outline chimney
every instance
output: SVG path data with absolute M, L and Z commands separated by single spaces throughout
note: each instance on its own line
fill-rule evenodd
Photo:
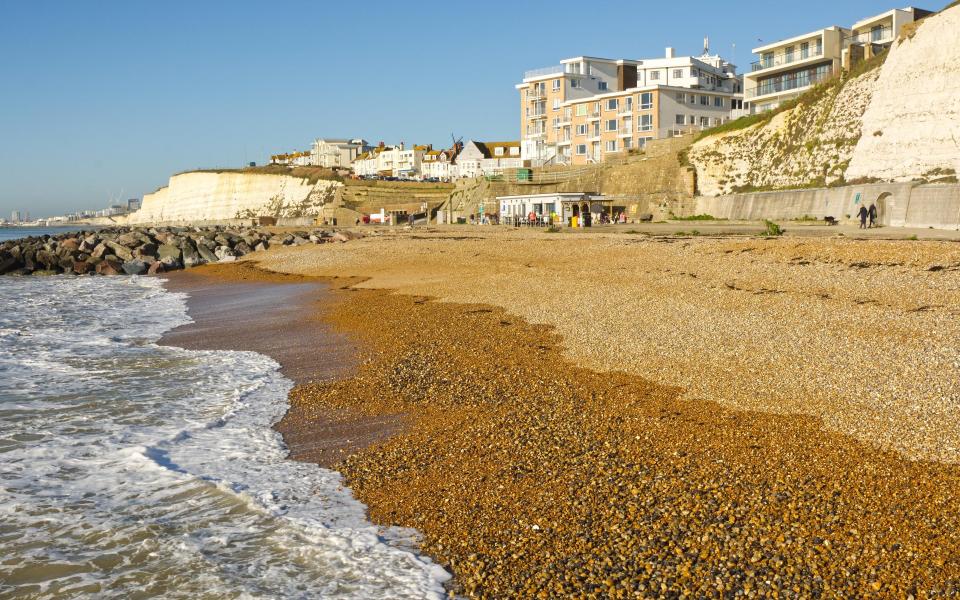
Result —
M 665 56 L 667 59 L 671 59 L 675 58 L 675 52 L 674 48 L 670 47 L 667 47 L 666 50 Z

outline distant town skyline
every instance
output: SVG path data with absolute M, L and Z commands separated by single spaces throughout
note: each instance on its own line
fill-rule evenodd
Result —
M 644 58 L 659 57 L 669 45 L 680 55 L 700 54 L 704 36 L 710 36 L 711 50 L 738 65 L 741 74 L 750 66 L 753 46 L 834 24 L 842 25 L 900 5 L 871 1 L 786 3 L 771 11 L 768 3 L 750 2 L 723 5 L 695 0 L 674 13 L 631 2 L 596 2 L 586 14 L 581 4 L 554 2 L 418 5 L 285 3 L 282 10 L 264 11 L 262 5 L 240 1 L 226 5 L 171 2 L 157 5 L 109 2 L 90 7 L 63 1 L 6 5 L 0 24 L 0 53 L 15 58 L 0 65 L 4 91 L 0 113 L 0 216 L 29 210 L 35 218 L 106 207 L 160 188 L 173 173 L 196 168 L 237 167 L 252 161 L 263 164 L 272 154 L 307 148 L 315 137 L 364 138 L 371 142 L 449 145 L 451 133 L 465 139 L 516 140 L 518 135 L 516 84 L 526 70 L 553 65 L 562 57 L 583 55 Z

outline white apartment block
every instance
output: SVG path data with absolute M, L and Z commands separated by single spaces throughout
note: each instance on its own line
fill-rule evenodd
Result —
M 330 168 L 343 168 L 350 167 L 357 156 L 372 149 L 364 139 L 327 139 L 319 138 L 314 141 L 310 153 L 310 163 L 315 166 Z
M 397 146 L 387 146 L 382 143 L 378 146 L 357 156 L 352 165 L 356 176 L 370 176 L 395 177 L 405 179 L 419 179 L 421 175 L 421 168 L 424 155 L 433 148 L 428 145 L 419 145 L 407 148 L 402 143 Z
M 559 66 L 526 72 L 522 83 L 515 86 L 520 91 L 521 113 L 521 158 L 534 166 L 546 164 L 586 164 L 641 147 L 649 140 L 716 125 L 740 115 L 743 109 L 741 79 L 736 73 L 736 66 L 717 55 L 711 55 L 705 42 L 704 55 L 677 57 L 673 49 L 668 47 L 663 58 L 639 60 L 609 59 L 584 56 L 562 60 Z
M 751 64 L 750 72 L 744 75 L 744 99 L 750 112 L 755 113 L 775 108 L 786 100 L 796 97 L 818 83 L 839 73 L 840 69 L 876 55 L 889 47 L 899 34 L 903 26 L 931 14 L 930 11 L 910 7 L 889 11 L 857 22 L 850 28 L 833 26 L 754 48 L 757 60 Z
M 514 169 L 523 166 L 520 143 L 516 141 L 504 142 L 480 142 L 471 140 L 466 143 L 456 159 L 456 177 L 468 177 L 489 176 L 502 174 L 505 169 Z

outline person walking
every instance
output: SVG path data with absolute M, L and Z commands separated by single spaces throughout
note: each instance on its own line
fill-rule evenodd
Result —
M 869 227 L 873 228 L 875 225 L 878 213 L 878 209 L 874 203 L 872 203 L 869 208 L 868 212 L 869 216 Z
M 868 209 L 864 206 L 862 204 L 858 212 L 858 215 L 860 219 L 860 228 L 863 229 L 867 228 Z

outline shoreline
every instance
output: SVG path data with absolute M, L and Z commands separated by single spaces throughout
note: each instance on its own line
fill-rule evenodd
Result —
M 791 588 L 808 593 L 915 593 L 919 590 L 950 590 L 960 570 L 954 490 L 960 488 L 960 469 L 952 465 L 909 461 L 830 430 L 816 418 L 734 410 L 706 400 L 684 400 L 677 390 L 622 373 L 593 371 L 570 364 L 558 331 L 528 323 L 496 307 L 437 301 L 405 293 L 351 288 L 322 317 L 339 331 L 356 337 L 363 358 L 353 376 L 299 386 L 291 392 L 291 413 L 310 431 L 317 416 L 347 410 L 374 418 L 405 413 L 407 427 L 379 443 L 355 450 L 336 467 L 376 523 L 414 527 L 424 535 L 423 551 L 453 572 L 455 589 L 470 596 L 603 593 L 614 597 L 685 590 L 703 593 Z M 394 327 L 379 327 L 373 318 L 393 317 Z

